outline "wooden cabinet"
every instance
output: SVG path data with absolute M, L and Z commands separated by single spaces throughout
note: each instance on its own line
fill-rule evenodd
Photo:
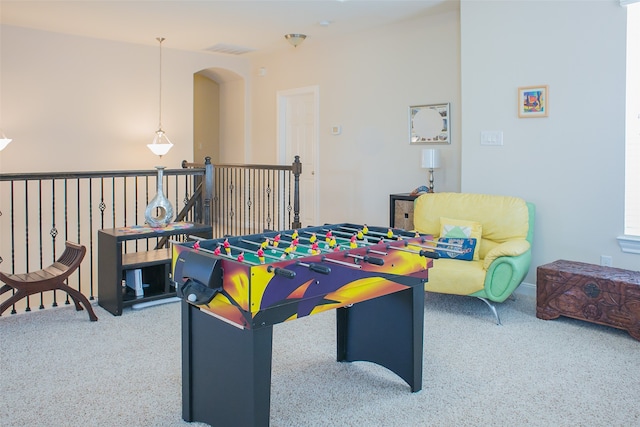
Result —
M 169 224 L 165 229 L 155 229 L 145 226 L 136 226 L 98 230 L 98 304 L 114 315 L 121 315 L 124 307 L 139 303 L 171 297 L 177 295 L 171 279 L 171 251 L 170 247 L 155 249 L 157 243 L 160 239 L 181 235 L 193 235 L 210 238 L 212 231 L 211 226 L 194 223 L 181 222 Z M 140 269 L 142 291 L 137 297 L 135 289 L 125 284 L 127 273 Z
M 412 195 L 409 193 L 390 194 L 390 227 L 403 229 L 406 230 L 414 230 L 414 225 L 413 215 L 414 213 L 414 201 L 420 195 Z

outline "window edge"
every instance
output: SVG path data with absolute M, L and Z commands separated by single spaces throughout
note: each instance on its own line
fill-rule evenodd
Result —
M 629 253 L 640 254 L 640 236 L 623 235 L 617 237 L 618 243 L 622 251 L 622 252 Z

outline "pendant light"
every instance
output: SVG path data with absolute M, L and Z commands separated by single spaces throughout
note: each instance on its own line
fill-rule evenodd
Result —
M 165 39 L 162 37 L 155 38 L 159 43 L 159 52 L 160 50 L 159 59 L 159 101 L 159 125 L 152 143 L 147 145 L 150 150 L 161 158 L 164 155 L 171 149 L 173 145 L 162 128 L 162 56 L 162 43 Z
M 1 151 L 13 140 L 11 139 L 6 137 L 1 128 L 0 131 L 0 151 Z

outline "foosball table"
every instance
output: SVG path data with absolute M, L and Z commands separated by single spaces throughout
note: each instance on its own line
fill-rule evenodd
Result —
M 178 295 L 182 298 L 182 380 L 183 420 L 200 421 L 216 426 L 265 426 L 269 425 L 273 325 L 330 310 L 336 309 L 337 325 L 337 361 L 369 361 L 385 367 L 399 376 L 416 392 L 422 389 L 424 287 L 433 258 L 438 257 L 430 237 L 395 229 L 344 223 L 218 239 L 202 239 L 173 245 L 172 275 Z

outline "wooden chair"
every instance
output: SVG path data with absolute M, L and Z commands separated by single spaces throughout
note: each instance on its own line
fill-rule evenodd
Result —
M 66 284 L 67 278 L 79 267 L 86 253 L 86 247 L 67 241 L 65 245 L 65 250 L 56 262 L 41 270 L 20 274 L 9 274 L 0 272 L 0 281 L 7 283 L 0 288 L 0 295 L 13 289 L 17 290 L 12 296 L 0 305 L 0 315 L 8 308 L 20 300 L 30 295 L 46 291 L 59 290 L 65 291 L 73 299 L 77 312 L 83 309 L 80 304 L 84 305 L 92 322 L 98 320 L 87 298 L 77 290 L 70 287 Z

